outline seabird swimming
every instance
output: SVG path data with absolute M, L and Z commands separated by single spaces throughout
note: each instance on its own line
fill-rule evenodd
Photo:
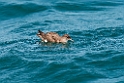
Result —
M 58 43 L 67 43 L 69 39 L 70 40 L 73 41 L 69 35 L 67 34 L 62 35 L 64 36 L 60 36 L 58 33 L 54 32 L 49 32 L 45 33 L 39 30 L 38 31 L 37 35 L 43 42 L 47 42 Z

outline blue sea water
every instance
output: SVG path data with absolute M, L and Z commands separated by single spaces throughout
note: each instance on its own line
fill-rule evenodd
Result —
M 0 0 L 0 83 L 124 83 L 124 0 Z M 75 42 L 69 42 L 66 44 L 62 44 L 42 43 L 40 39 L 36 35 L 39 29 L 45 32 L 54 31 L 62 35 L 68 33 L 72 38 Z

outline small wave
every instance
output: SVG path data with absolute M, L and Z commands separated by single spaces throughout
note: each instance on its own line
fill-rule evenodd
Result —
M 106 7 L 107 6 L 112 6 L 110 7 L 114 6 L 113 7 L 121 5 L 123 5 L 123 2 L 117 1 L 94 1 L 90 3 L 93 5 L 102 6 Z
M 124 31 L 123 27 L 108 27 L 106 28 L 100 28 L 96 29 L 97 33 L 98 34 L 95 34 L 100 36 L 100 33 L 102 37 L 118 37 L 123 35 Z
M 94 6 L 93 8 L 93 6 L 89 6 L 85 4 L 69 3 L 57 3 L 57 5 L 53 7 L 56 9 L 60 11 L 101 11 L 105 8 L 100 7 L 102 8 L 98 7 L 100 8 L 98 8 Z
M 124 76 L 123 75 L 118 77 L 112 78 L 107 78 L 103 79 L 105 78 L 101 79 L 98 79 L 94 81 L 90 82 L 91 83 L 104 83 L 102 82 L 109 83 L 107 82 L 114 83 L 123 83 L 124 81 L 123 80 Z
M 93 30 L 76 31 L 71 31 L 71 33 L 70 34 L 75 41 L 73 45 L 73 47 L 78 48 L 74 50 L 79 50 L 79 48 L 81 52 L 81 49 L 85 51 L 91 52 L 92 53 L 97 52 L 97 53 L 105 51 L 113 50 L 117 52 L 123 52 L 124 42 L 124 34 L 123 36 L 124 31 L 123 27 L 108 27 L 104 28 L 101 28 Z
M 106 10 L 111 8 L 109 7 L 113 7 L 117 6 L 122 5 L 124 4 L 120 2 L 116 2 L 102 1 L 104 2 L 100 1 L 101 2 L 97 1 L 92 1 L 90 2 L 86 3 L 88 2 L 74 3 L 65 2 L 59 3 L 55 3 L 57 4 L 53 7 L 56 9 L 60 11 L 74 11 L 72 12 L 79 11 L 101 11 Z
M 1 14 L 0 15 L 1 19 L 5 19 L 19 17 L 34 13 L 47 10 L 47 6 L 45 6 L 33 3 L 27 3 L 23 4 L 7 4 L 0 6 L 0 10 Z

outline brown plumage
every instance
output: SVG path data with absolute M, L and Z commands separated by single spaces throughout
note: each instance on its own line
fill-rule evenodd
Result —
M 43 42 L 47 42 L 60 43 L 67 43 L 69 39 L 70 40 L 73 41 L 69 35 L 67 34 L 62 35 L 64 36 L 59 36 L 59 34 L 55 32 L 49 32 L 45 33 L 39 30 L 38 31 L 37 36 L 41 38 Z

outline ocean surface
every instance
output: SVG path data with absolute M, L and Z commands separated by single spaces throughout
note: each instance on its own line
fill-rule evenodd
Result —
M 0 83 L 124 83 L 124 0 L 0 0 Z M 68 33 L 74 41 L 74 42 L 69 41 L 67 44 L 44 43 L 38 38 L 36 34 L 39 29 L 44 32 L 54 31 L 62 35 Z

